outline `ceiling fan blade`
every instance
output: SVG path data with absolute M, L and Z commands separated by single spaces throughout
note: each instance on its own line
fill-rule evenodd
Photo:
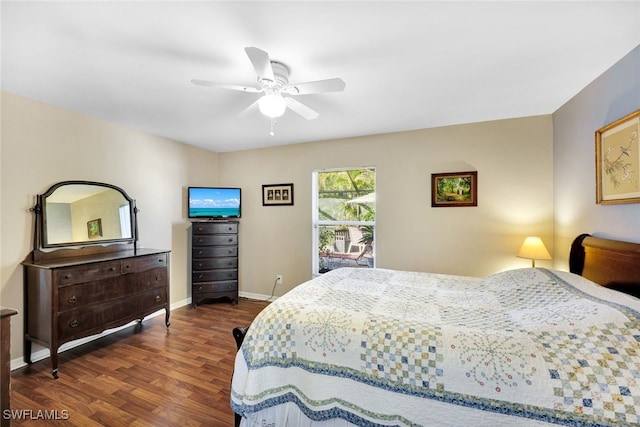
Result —
M 208 81 L 204 80 L 192 79 L 191 82 L 196 85 L 203 86 L 214 87 L 233 90 L 248 92 L 253 93 L 258 93 L 263 91 L 263 89 L 249 86 L 234 85 L 230 84 Z
M 291 97 L 286 97 L 285 100 L 287 104 L 287 107 L 307 120 L 311 120 L 316 119 L 320 114 L 314 110 Z
M 240 113 L 237 115 L 240 117 L 245 117 L 249 115 L 254 112 L 258 111 L 259 102 L 260 98 L 246 108 Z
M 256 72 L 261 80 L 265 79 L 273 82 L 275 78 L 271 64 L 270 58 L 268 53 L 258 48 L 254 47 L 246 47 L 245 51 L 253 65 Z
M 339 78 L 332 78 L 334 79 L 329 79 L 311 82 L 302 83 L 287 85 L 286 92 L 292 95 L 298 95 L 319 93 L 332 92 L 339 92 L 344 90 L 346 86 L 345 82 Z

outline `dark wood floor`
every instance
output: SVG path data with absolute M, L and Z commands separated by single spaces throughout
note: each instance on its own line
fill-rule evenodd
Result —
M 231 332 L 233 327 L 246 325 L 269 303 L 241 298 L 238 305 L 222 302 L 202 305 L 195 309 L 184 307 L 172 311 L 170 329 L 164 327 L 164 316 L 158 316 L 144 321 L 141 327 L 133 326 L 60 354 L 59 379 L 55 380 L 50 374 L 50 362 L 48 358 L 12 372 L 11 408 L 30 420 L 12 420 L 12 425 L 35 426 L 73 425 L 78 426 L 155 426 L 233 426 L 233 416 L 229 402 L 230 382 L 236 350 L 236 346 Z M 58 421 L 42 419 L 57 417 Z

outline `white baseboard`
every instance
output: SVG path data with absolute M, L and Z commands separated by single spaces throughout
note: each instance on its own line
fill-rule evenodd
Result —
M 242 297 L 250 299 L 266 301 L 274 301 L 280 297 L 261 294 L 258 294 L 246 292 L 239 292 L 239 296 Z

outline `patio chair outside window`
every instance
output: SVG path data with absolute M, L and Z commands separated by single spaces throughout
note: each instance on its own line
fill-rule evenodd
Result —
M 363 236 L 361 229 L 358 227 L 350 226 L 352 227 L 348 227 L 350 242 L 347 252 L 352 253 L 354 248 L 357 249 L 358 255 L 364 251 L 366 245 L 363 243 L 361 243 Z

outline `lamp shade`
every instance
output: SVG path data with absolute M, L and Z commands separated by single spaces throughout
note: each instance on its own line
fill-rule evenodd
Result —
M 285 99 L 280 95 L 275 93 L 271 93 L 264 96 L 259 100 L 258 105 L 260 112 L 265 115 L 272 118 L 279 117 L 283 115 L 286 109 L 287 105 Z
M 523 258 L 532 259 L 532 266 L 535 266 L 535 259 L 552 259 L 548 251 L 544 245 L 540 237 L 530 237 L 532 236 L 526 238 L 518 252 L 517 257 Z

